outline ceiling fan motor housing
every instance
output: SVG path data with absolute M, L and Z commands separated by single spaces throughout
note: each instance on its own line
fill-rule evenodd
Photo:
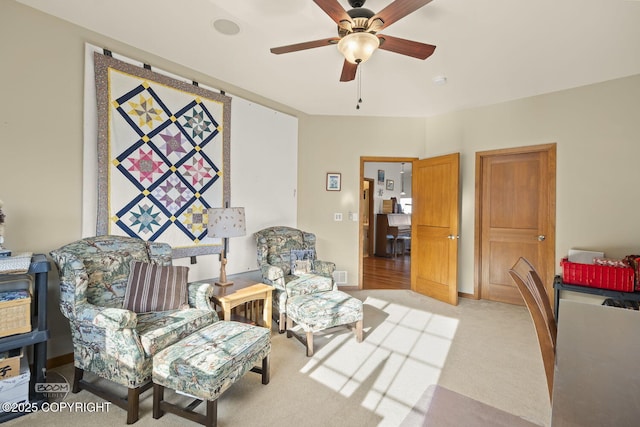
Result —
M 351 19 L 350 23 L 342 22 L 347 24 L 345 25 L 338 25 L 338 33 L 341 38 L 348 34 L 355 32 L 362 32 L 369 31 L 369 19 L 375 15 L 374 11 L 364 8 L 355 8 L 347 11 L 347 13 Z

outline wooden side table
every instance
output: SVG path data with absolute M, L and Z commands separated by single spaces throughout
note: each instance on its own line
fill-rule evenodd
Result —
M 230 320 L 232 309 L 248 302 L 259 301 L 263 301 L 262 320 L 262 325 L 270 330 L 272 325 L 272 295 L 273 287 L 269 285 L 252 281 L 240 281 L 238 284 L 234 278 L 234 285 L 227 288 L 219 288 L 213 297 L 213 302 L 221 307 L 223 312 L 223 320 Z

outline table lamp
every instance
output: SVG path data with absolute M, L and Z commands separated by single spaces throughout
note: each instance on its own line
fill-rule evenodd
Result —
M 227 286 L 234 283 L 231 281 L 227 281 L 226 272 L 228 238 L 243 236 L 246 234 L 245 218 L 245 212 L 243 207 L 231 207 L 227 208 L 209 208 L 207 211 L 208 216 L 207 229 L 207 236 L 213 238 L 223 238 L 223 247 L 220 258 L 221 265 L 219 278 L 215 285 L 222 286 Z

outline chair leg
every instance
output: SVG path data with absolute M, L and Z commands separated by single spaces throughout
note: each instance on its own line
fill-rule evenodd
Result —
M 74 377 L 72 391 L 73 394 L 80 392 L 82 388 L 81 389 L 80 383 L 83 378 L 84 370 L 77 367 L 75 367 L 74 372 Z
M 287 319 L 287 318 L 286 314 L 280 313 L 279 316 L 279 323 L 278 321 L 279 329 L 279 333 L 284 333 L 287 327 L 286 325 Z
M 291 330 L 293 327 L 293 320 L 290 318 L 292 317 L 287 317 L 286 321 L 286 325 L 285 327 L 287 334 L 287 338 L 291 338 L 292 334 Z M 283 330 L 282 332 L 284 332 Z
M 72 392 L 75 393 L 85 390 L 99 397 L 112 403 L 127 412 L 127 424 L 132 424 L 138 421 L 139 417 L 139 406 L 140 394 L 151 388 L 152 383 L 150 382 L 135 388 L 127 388 L 127 397 L 125 398 L 94 383 L 89 382 L 83 379 L 84 370 L 75 366 Z
M 141 386 L 136 388 L 128 388 L 127 405 L 127 424 L 132 424 L 139 420 L 139 397 L 141 390 Z

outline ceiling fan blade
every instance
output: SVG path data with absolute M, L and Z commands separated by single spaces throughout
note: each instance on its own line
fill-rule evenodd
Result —
M 355 79 L 357 68 L 358 65 L 356 64 L 351 63 L 345 60 L 343 66 L 340 81 L 343 82 L 351 81 Z
M 380 44 L 379 49 L 381 49 L 424 60 L 433 54 L 437 46 L 404 39 L 381 34 L 377 36 L 380 40 Z
M 306 42 L 295 44 L 272 48 L 270 49 L 271 53 L 277 54 L 281 54 L 304 50 L 314 48 L 330 45 L 334 45 L 341 39 L 338 37 L 332 37 L 330 38 L 324 39 Z
M 342 21 L 351 21 L 351 17 L 347 13 L 343 7 L 339 4 L 337 0 L 313 0 L 318 6 L 338 24 Z
M 370 18 L 369 22 L 373 22 L 377 18 L 381 19 L 384 23 L 380 29 L 380 30 L 387 27 L 393 23 L 399 20 L 422 7 L 431 2 L 433 0 L 396 0 L 394 1 L 371 18 Z

